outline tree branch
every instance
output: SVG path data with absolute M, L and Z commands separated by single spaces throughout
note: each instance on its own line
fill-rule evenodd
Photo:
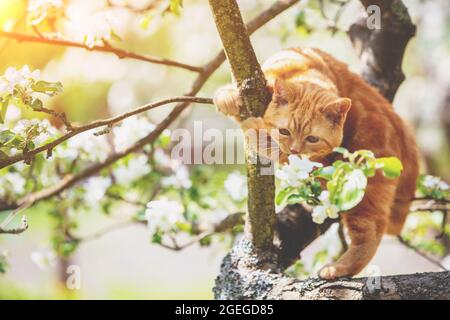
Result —
M 52 197 L 69 188 L 79 182 L 97 173 L 130 153 L 137 151 L 145 145 L 154 142 L 158 137 L 181 113 L 185 108 L 189 106 L 190 102 L 183 101 L 178 103 L 170 113 L 150 134 L 138 141 L 132 146 L 123 152 L 114 154 L 102 162 L 92 166 L 75 175 L 68 175 L 56 185 L 25 197 L 12 204 L 0 204 L 0 211 L 15 209 L 22 203 L 29 202 L 35 203 Z M 269 21 L 299 1 L 299 0 L 280 0 L 275 2 L 272 6 L 258 15 L 247 24 L 247 29 L 249 34 L 254 32 Z M 208 63 L 202 67 L 202 71 L 193 83 L 191 88 L 185 96 L 195 96 L 215 70 L 216 71 L 225 60 L 225 55 L 222 50 Z M 46 148 L 48 149 L 37 151 L 38 153 L 52 148 Z M 63 140 L 66 140 L 72 136 L 68 136 Z M 21 160 L 20 159 L 11 163 L 14 163 Z M 37 147 L 34 151 L 39 149 Z
M 69 131 L 62 136 L 49 143 L 24 153 L 20 154 L 0 160 L 0 169 L 31 157 L 39 153 L 46 151 L 51 153 L 51 150 L 68 139 L 83 132 L 97 128 L 106 126 L 110 126 L 122 121 L 127 118 L 150 110 L 160 106 L 178 102 L 189 103 L 213 104 L 212 100 L 208 98 L 194 97 L 184 96 L 186 97 L 172 97 L 148 104 L 124 113 L 120 115 L 106 119 L 94 121 L 88 124 L 80 126 L 75 126 L 66 120 Z
M 406 275 L 386 276 L 376 276 L 360 278 L 343 278 L 333 281 L 327 281 L 316 278 L 310 278 L 303 281 L 290 277 L 285 276 L 279 272 L 269 272 L 253 264 L 259 257 L 251 250 L 251 243 L 243 237 L 233 248 L 223 261 L 220 274 L 216 281 L 213 291 L 216 299 L 236 299 L 240 300 L 257 299 L 318 300 L 322 299 L 331 300 L 367 300 L 380 299 L 384 300 L 401 299 L 450 299 L 450 271 Z
M 370 5 L 375 5 L 379 7 L 381 11 L 381 28 L 377 29 L 369 29 L 367 25 L 367 18 L 363 18 L 352 24 L 348 32 L 351 41 L 363 63 L 362 76 L 365 80 L 377 88 L 388 100 L 392 102 L 398 88 L 403 81 L 405 77 L 401 69 L 404 51 L 409 41 L 414 35 L 416 29 L 410 18 L 406 7 L 401 0 L 383 1 L 385 0 L 360 0 L 366 10 Z
M 244 103 L 244 108 L 240 111 L 242 120 L 251 116 L 256 117 L 263 115 L 270 99 L 270 94 L 266 88 L 266 81 L 253 49 L 238 6 L 235 0 L 209 0 L 210 5 L 218 31 L 235 79 Z M 273 175 L 265 175 L 261 174 L 262 164 L 256 152 L 247 146 L 246 153 L 248 184 L 248 218 L 246 224 L 246 234 L 252 241 L 257 249 L 267 249 L 272 247 L 273 239 L 273 225 L 275 218 L 274 193 L 275 187 Z
M 202 68 L 167 59 L 142 55 L 132 52 L 107 45 L 95 45 L 90 47 L 82 43 L 61 39 L 27 35 L 13 32 L 1 31 L 0 29 L 0 37 L 14 39 L 20 42 L 26 42 L 46 44 L 56 46 L 81 48 L 90 51 L 103 52 L 115 54 L 120 59 L 128 58 L 146 62 L 180 68 L 195 72 L 201 72 Z

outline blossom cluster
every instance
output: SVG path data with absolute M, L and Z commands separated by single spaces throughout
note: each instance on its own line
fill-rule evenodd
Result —
M 9 67 L 1 77 L 0 75 L 0 97 L 4 97 L 9 95 L 13 95 L 15 90 L 20 91 L 29 91 L 31 84 L 39 79 L 40 74 L 40 70 L 36 70 L 31 72 L 29 67 L 26 65 L 19 70 L 13 67 Z
M 320 224 L 324 222 L 326 218 L 334 219 L 338 218 L 339 212 L 348 211 L 360 203 L 363 198 L 367 184 L 367 179 L 373 176 L 376 170 L 381 170 L 387 178 L 394 178 L 401 174 L 402 167 L 401 162 L 395 157 L 375 158 L 373 153 L 367 150 L 360 150 L 352 153 L 343 148 L 336 148 L 335 152 L 341 153 L 345 161 L 340 160 L 336 161 L 330 166 L 325 167 L 320 163 L 311 161 L 305 158 L 301 158 L 295 155 L 290 155 L 287 163 L 280 169 L 276 171 L 276 176 L 280 182 L 280 191 L 276 198 L 277 205 L 284 204 L 305 203 L 314 206 L 312 216 L 314 222 Z
M 63 0 L 29 0 L 27 8 L 27 17 L 28 23 L 32 26 L 44 26 L 45 22 L 49 23 L 53 22 L 63 16 L 64 16 L 64 4 Z

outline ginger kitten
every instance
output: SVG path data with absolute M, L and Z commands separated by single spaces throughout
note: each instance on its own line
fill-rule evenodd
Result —
M 396 235 L 400 234 L 414 196 L 418 174 L 418 154 L 415 140 L 410 130 L 394 111 L 390 103 L 374 88 L 357 75 L 349 71 L 346 65 L 319 49 L 295 48 L 282 51 L 269 58 L 262 67 L 268 82 L 268 87 L 273 93 L 271 102 L 262 118 L 250 118 L 242 122 L 239 115 L 241 100 L 237 89 L 231 85 L 218 90 L 213 100 L 220 111 L 233 117 L 242 124 L 243 129 L 276 129 L 280 133 L 271 137 L 279 145 L 280 161 L 284 162 L 289 154 L 299 154 L 329 166 L 336 158 L 332 152 L 335 147 L 342 146 L 351 151 L 366 149 L 373 151 L 376 157 L 395 156 L 402 161 L 404 169 L 400 177 L 393 180 L 387 179 L 380 173 L 369 179 L 365 196 L 358 206 L 340 215 L 351 239 L 348 250 L 335 262 L 323 267 L 319 272 L 320 278 L 329 279 L 357 274 L 368 264 L 376 252 L 384 233 Z

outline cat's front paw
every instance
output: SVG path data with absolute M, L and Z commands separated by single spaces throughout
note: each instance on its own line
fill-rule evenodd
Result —
M 336 263 L 332 263 L 325 266 L 321 269 L 320 270 L 318 274 L 321 279 L 328 280 L 332 280 L 336 279 L 340 277 L 349 276 L 350 274 L 349 270 L 344 266 Z
M 217 90 L 214 96 L 213 101 L 217 108 L 219 112 L 229 116 L 235 117 L 236 119 L 240 119 L 240 109 L 243 105 L 242 97 L 241 99 L 238 89 L 233 86 L 227 86 Z

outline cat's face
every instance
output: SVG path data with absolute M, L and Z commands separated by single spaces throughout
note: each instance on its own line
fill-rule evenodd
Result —
M 332 92 L 313 84 L 302 83 L 302 84 L 289 83 L 283 80 L 276 80 L 273 89 L 273 97 L 264 116 L 264 122 L 271 128 L 279 131 L 275 134 L 271 134 L 271 138 L 277 143 L 282 153 L 287 154 L 297 154 L 314 159 L 331 153 L 335 147 L 340 146 L 343 136 L 343 129 L 347 113 L 351 105 L 351 100 L 347 98 L 339 98 Z

